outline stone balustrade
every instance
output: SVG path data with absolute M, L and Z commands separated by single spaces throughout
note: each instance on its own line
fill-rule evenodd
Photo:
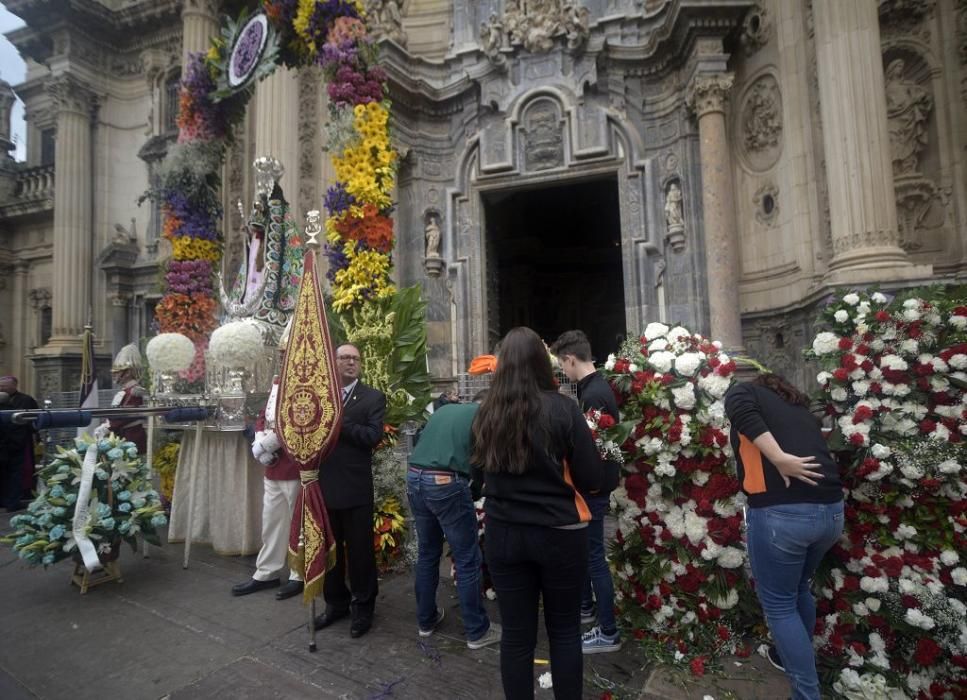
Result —
M 27 169 L 18 174 L 15 192 L 15 199 L 22 201 L 53 200 L 55 175 L 55 168 L 53 164 L 38 166 Z

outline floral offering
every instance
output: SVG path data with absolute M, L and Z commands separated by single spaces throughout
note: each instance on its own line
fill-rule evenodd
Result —
M 102 557 L 116 555 L 119 542 L 123 539 L 135 549 L 139 533 L 148 542 L 160 546 L 157 529 L 168 523 L 159 495 L 151 486 L 147 468 L 133 443 L 111 435 L 97 441 L 97 461 L 90 494 L 88 517 L 85 526 L 86 533 Z M 26 513 L 15 515 L 10 522 L 13 532 L 2 541 L 12 544 L 21 559 L 31 564 L 50 565 L 73 555 L 77 550 L 73 521 L 81 479 L 81 469 L 91 438 L 76 438 L 74 448 L 67 450 L 59 448 L 55 459 L 38 470 L 37 474 L 43 484 L 38 495 L 29 505 Z
M 840 453 L 847 489 L 846 528 L 842 542 L 831 551 L 832 567 L 822 587 L 817 628 L 820 662 L 828 669 L 834 690 L 846 697 L 962 697 L 967 695 L 967 542 L 967 482 L 963 471 L 967 461 L 967 334 L 967 305 L 934 292 L 891 299 L 881 293 L 849 292 L 826 307 L 821 319 L 827 330 L 818 333 L 808 354 L 823 367 L 816 379 L 835 427 L 830 442 Z
M 187 370 L 193 362 L 195 355 L 195 348 L 190 339 L 180 333 L 163 333 L 154 337 L 147 343 L 146 354 L 150 368 L 155 371 L 162 372 L 181 372 Z
M 626 470 L 621 485 L 612 495 L 619 526 L 610 558 L 615 574 L 617 606 L 636 639 L 647 641 L 660 659 L 673 662 L 693 661 L 692 670 L 704 669 L 705 655 L 738 652 L 743 625 L 739 614 L 755 602 L 743 569 L 746 557 L 742 536 L 744 501 L 730 459 L 723 397 L 734 379 L 736 364 L 719 345 L 685 329 L 652 322 L 641 337 L 627 342 L 617 356 L 610 356 L 605 366 L 619 400 L 622 423 L 606 430 L 598 419 L 597 432 L 621 445 Z

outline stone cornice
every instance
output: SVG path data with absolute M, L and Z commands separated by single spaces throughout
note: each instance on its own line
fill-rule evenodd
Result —
M 52 98 L 56 111 L 71 111 L 91 116 L 98 104 L 98 96 L 90 86 L 69 72 L 54 77 L 47 81 L 46 88 Z

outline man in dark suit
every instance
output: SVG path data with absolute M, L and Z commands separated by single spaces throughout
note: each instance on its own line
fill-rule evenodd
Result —
M 328 512 L 337 549 L 336 564 L 325 577 L 323 593 L 326 604 L 325 612 L 315 619 L 316 630 L 324 628 L 352 612 L 350 634 L 354 639 L 363 636 L 371 627 L 378 585 L 373 539 L 374 496 L 372 466 L 373 451 L 383 437 L 386 400 L 385 394 L 360 382 L 361 356 L 359 349 L 351 344 L 343 344 L 336 349 L 336 362 L 342 388 L 343 408 L 342 427 L 336 447 L 320 466 L 319 481 Z M 345 581 L 348 568 L 349 588 Z
M 33 472 L 34 463 L 33 456 L 36 434 L 31 425 L 12 425 L 0 426 L 0 506 L 4 506 L 10 512 L 20 511 L 22 497 L 29 492 L 34 479 Z M 33 397 L 18 391 L 18 379 L 13 376 L 0 377 L 0 391 L 5 397 L 0 404 L 0 410 L 36 410 L 38 405 Z

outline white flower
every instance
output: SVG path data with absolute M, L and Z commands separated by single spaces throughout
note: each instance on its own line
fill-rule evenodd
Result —
M 656 352 L 660 350 L 665 350 L 669 348 L 669 343 L 667 339 L 663 338 L 659 338 L 654 340 L 649 343 L 648 348 L 649 352 Z
M 676 358 L 674 364 L 676 371 L 683 376 L 693 376 L 701 364 L 704 357 L 701 353 L 686 352 Z
M 964 330 L 967 326 L 967 316 L 955 315 L 949 318 L 950 325 L 959 330 Z
M 967 586 L 967 568 L 961 567 L 957 567 L 951 571 L 951 577 L 955 585 L 962 586 Z
M 879 443 L 877 443 L 872 446 L 871 450 L 873 457 L 879 459 L 883 459 L 887 458 L 892 454 L 892 450 L 890 448 Z
M 864 601 L 868 609 L 873 612 L 877 612 L 881 606 L 881 602 L 879 599 L 871 597 L 867 597 L 865 601 Z M 872 636 L 871 641 L 872 643 Z
M 916 536 L 917 532 L 916 528 L 906 524 L 900 524 L 895 531 L 894 535 L 896 538 L 901 540 L 906 539 L 910 539 Z M 900 471 L 903 471 L 902 467 Z
M 606 362 L 604 366 L 606 370 L 611 371 L 613 370 L 616 362 L 616 357 L 614 353 L 609 354 Z
M 209 348 L 212 358 L 217 365 L 226 368 L 243 368 L 252 366 L 265 346 L 259 328 L 253 323 L 249 321 L 236 321 L 221 326 L 214 331 L 211 337 Z
M 848 395 L 846 389 L 842 387 L 835 387 L 830 391 L 831 398 L 835 401 L 841 402 L 846 401 Z
M 941 552 L 940 557 L 942 563 L 948 566 L 952 566 L 959 562 L 959 556 L 956 551 L 950 550 L 945 550 Z
M 875 303 L 880 304 L 884 304 L 888 301 L 887 297 L 883 294 L 879 292 L 876 292 L 871 295 L 871 300 Z
M 905 354 L 910 355 L 915 355 L 919 353 L 919 343 L 914 339 L 910 338 L 903 341 L 900 345 L 900 351 Z
M 871 308 L 869 302 L 864 301 L 860 303 L 857 307 L 857 314 L 865 316 L 870 312 Z
M 931 617 L 926 615 L 916 608 L 907 608 L 904 618 L 907 623 L 925 630 L 929 630 L 935 628 L 935 622 Z
M 693 545 L 697 545 L 702 542 L 708 533 L 707 526 L 707 521 L 693 511 L 688 511 L 685 515 L 685 535 Z
M 855 381 L 852 383 L 852 387 L 855 394 L 859 396 L 865 396 L 869 390 L 870 383 L 866 381 Z
M 960 353 L 954 355 L 950 358 L 948 362 L 949 366 L 956 370 L 962 370 L 967 369 L 967 355 Z
M 855 306 L 859 301 L 859 296 L 855 293 L 850 293 L 846 294 L 843 298 L 843 302 L 851 306 Z
M 812 348 L 814 353 L 818 356 L 828 354 L 838 349 L 839 337 L 832 333 L 828 332 L 820 332 L 813 341 Z
M 908 369 L 908 363 L 902 358 L 894 354 L 888 354 L 881 357 L 880 366 L 894 370 L 903 371 Z
M 553 687 L 552 675 L 551 672 L 545 672 L 539 676 L 538 681 L 540 688 L 545 689 L 549 689 Z
M 722 567 L 728 569 L 734 569 L 743 565 L 745 561 L 745 557 L 742 550 L 728 546 L 722 549 L 717 559 L 717 563 Z
M 817 381 L 821 386 L 825 386 L 832 377 L 833 376 L 830 372 L 822 371 L 817 376 Z
M 660 372 L 662 373 L 666 373 L 671 369 L 675 356 L 673 353 L 665 351 L 660 351 L 650 355 L 647 359 L 650 365 Z
M 647 325 L 644 334 L 646 340 L 652 340 L 656 338 L 663 337 L 668 333 L 669 327 L 659 322 L 652 322 Z
M 912 322 L 919 320 L 921 318 L 921 314 L 919 310 L 913 309 L 903 309 L 902 316 L 905 321 Z
M 672 393 L 673 399 L 677 407 L 683 410 L 690 410 L 696 406 L 696 399 L 694 391 L 694 387 L 690 382 L 682 386 L 673 388 Z
M 849 313 L 845 310 L 841 309 L 836 311 L 834 315 L 834 319 L 839 323 L 845 323 L 849 318 Z
M 881 593 L 889 591 L 889 581 L 885 576 L 873 577 L 863 576 L 860 581 L 860 588 L 868 593 Z
M 938 469 L 941 473 L 948 474 L 955 474 L 961 471 L 961 466 L 955 459 L 949 459 L 939 464 Z
M 704 377 L 701 377 L 698 382 L 699 387 L 715 399 L 719 399 L 723 397 L 728 390 L 732 380 L 728 377 L 723 377 L 714 372 Z
M 628 372 L 632 374 L 633 374 L 639 371 L 639 369 L 638 365 L 634 363 L 630 363 L 628 367 Z
M 149 341 L 146 348 L 146 354 L 150 368 L 155 371 L 162 372 L 180 372 L 188 369 L 194 360 L 196 351 L 194 345 L 190 339 L 179 333 L 163 333 L 156 336 Z
M 691 335 L 689 331 L 681 326 L 677 326 L 668 331 L 667 337 L 671 343 L 676 343 L 691 337 Z
M 723 610 L 727 610 L 733 608 L 737 604 L 739 599 L 737 591 L 733 588 L 730 588 L 724 599 L 709 598 L 710 602 L 717 607 Z

